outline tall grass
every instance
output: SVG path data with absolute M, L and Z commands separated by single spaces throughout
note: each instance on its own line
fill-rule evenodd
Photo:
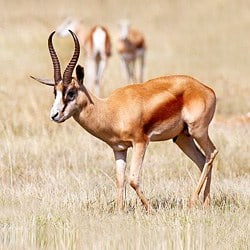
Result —
M 217 115 L 226 119 L 231 116 L 250 111 L 249 93 L 249 79 L 250 57 L 248 51 L 250 18 L 248 1 L 201 1 L 157 1 L 116 1 L 112 0 L 102 1 L 12 1 L 0 1 L 1 14 L 0 59 L 1 77 L 0 98 L 0 249 L 249 249 L 250 180 L 249 138 L 250 134 L 249 126 L 226 127 L 213 125 L 210 130 L 212 138 L 219 150 L 214 166 L 212 184 L 212 207 L 206 210 L 199 206 L 191 210 L 187 208 L 188 199 L 199 177 L 199 172 L 190 160 L 186 158 L 172 142 L 152 143 L 149 147 L 146 155 L 142 176 L 143 189 L 155 209 L 154 214 L 146 214 L 132 189 L 128 186 L 125 213 L 118 213 L 115 208 L 116 193 L 114 163 L 112 152 L 104 143 L 90 136 L 71 120 L 59 125 L 52 123 L 48 117 L 50 107 L 53 101 L 53 91 L 48 87 L 38 85 L 28 78 L 30 74 L 40 77 L 49 77 L 53 75 L 51 63 L 47 49 L 47 39 L 50 32 L 68 15 L 83 18 L 87 25 L 99 23 L 107 25 L 111 31 L 113 44 L 113 55 L 109 63 L 102 88 L 105 97 L 114 89 L 123 85 L 119 61 L 115 46 L 118 30 L 118 22 L 120 18 L 129 17 L 134 25 L 141 29 L 145 34 L 148 43 L 146 78 L 169 74 L 190 74 L 214 88 L 218 96 Z M 62 39 L 55 37 L 55 46 L 64 67 L 72 55 L 72 39 Z M 83 62 L 83 53 L 80 60 Z

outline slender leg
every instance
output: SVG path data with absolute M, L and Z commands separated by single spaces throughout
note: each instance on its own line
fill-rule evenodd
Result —
M 95 81 L 95 77 L 96 69 L 95 71 L 96 65 L 95 61 L 92 57 L 88 57 L 86 63 L 86 81 L 88 88 L 92 91 L 94 91 Z
M 99 63 L 99 65 L 97 77 L 99 79 L 99 83 L 100 82 L 104 73 L 106 67 L 107 61 L 107 59 L 106 58 L 102 58 Z
M 130 75 L 128 62 L 122 57 L 121 60 L 121 65 L 122 71 L 125 75 L 126 79 L 126 82 L 129 83 L 130 79 Z
M 119 151 L 114 151 L 115 158 L 116 164 L 116 172 L 117 190 L 117 201 L 118 211 L 123 210 L 124 206 L 125 192 L 125 176 L 126 164 L 127 150 L 121 152 Z
M 175 142 L 184 153 L 198 166 L 201 172 L 202 172 L 205 162 L 205 157 L 199 149 L 195 144 L 193 138 L 190 136 L 185 135 L 187 134 L 179 134 Z M 195 201 L 196 202 L 198 199 L 198 194 L 195 198 L 194 194 L 192 197 L 192 202 L 190 202 L 191 207 Z
M 98 92 L 98 95 L 100 95 L 101 81 L 106 67 L 107 59 L 105 58 L 101 58 L 101 59 L 98 64 L 99 64 L 98 68 L 97 77 L 96 75 L 97 79 L 97 87 L 96 85 L 97 90 L 96 95 Z
M 141 200 L 147 211 L 151 211 L 149 210 L 151 209 L 148 201 L 144 195 L 140 185 L 140 179 L 139 181 L 142 164 L 147 146 L 148 143 L 146 142 L 142 142 L 138 143 L 135 143 L 133 146 L 133 152 L 131 164 L 130 174 L 129 181 L 130 179 L 130 184 L 134 189 Z
M 196 188 L 192 196 L 191 201 L 191 205 L 196 202 L 198 196 L 206 180 L 207 180 L 204 193 L 204 199 L 205 205 L 209 202 L 210 196 L 210 188 L 211 178 L 212 164 L 214 159 L 218 152 L 209 137 L 207 129 L 201 133 L 198 134 L 201 136 L 197 136 L 193 135 L 194 138 L 200 146 L 203 151 L 204 151 L 206 158 L 205 164 Z
M 95 59 L 95 68 L 94 83 L 94 92 L 98 97 L 100 93 L 99 92 L 99 74 L 100 64 L 100 60 L 97 56 Z
M 210 197 L 210 190 L 211 178 L 212 168 L 211 166 L 210 173 L 209 171 L 208 175 L 205 188 L 204 193 L 204 198 L 203 203 L 204 201 L 204 206 L 207 207 L 210 205 L 211 198 Z
M 175 142 L 184 153 L 198 166 L 201 172 L 204 166 L 205 162 L 205 157 L 203 154 L 195 144 L 193 138 L 190 136 L 185 135 L 187 134 L 179 134 Z
M 193 139 L 190 135 L 189 137 L 184 134 L 180 134 L 177 138 L 175 142 L 189 158 L 193 160 L 199 168 L 201 172 L 201 176 L 198 183 L 197 187 L 194 193 L 193 193 L 190 205 L 194 204 L 198 199 L 199 194 L 206 180 L 206 184 L 204 192 L 204 206 L 208 206 L 210 202 L 210 190 L 211 178 L 212 164 L 213 160 L 217 153 L 217 151 L 213 145 L 208 135 L 205 137 L 203 137 L 207 139 L 197 139 L 204 148 L 204 144 L 207 151 L 203 150 L 207 155 L 207 157 L 205 157 L 195 144 Z
M 144 70 L 144 61 L 145 63 L 144 58 L 144 52 L 143 52 L 140 58 L 140 65 L 141 63 L 140 68 L 140 79 L 139 77 L 140 82 L 143 82 Z
M 135 83 L 137 81 L 135 71 L 135 60 L 132 60 L 130 63 L 130 77 L 133 83 Z

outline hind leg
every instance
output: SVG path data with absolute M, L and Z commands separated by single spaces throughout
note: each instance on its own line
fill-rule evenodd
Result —
M 196 145 L 192 137 L 184 133 L 179 135 L 178 136 L 174 141 L 181 150 L 197 165 L 201 172 L 202 172 L 205 162 L 206 159 L 204 155 L 199 149 Z M 196 202 L 198 199 L 198 195 L 194 196 L 196 197 L 192 196 L 192 200 L 193 199 L 192 203 Z
M 195 143 L 192 137 L 184 133 L 179 135 L 178 135 L 176 139 L 174 141 L 181 150 L 197 165 L 201 172 L 205 163 L 205 157 L 203 154 L 195 144 Z
M 205 188 L 204 193 L 204 206 L 207 207 L 210 205 L 211 198 L 210 197 L 210 186 L 211 182 L 212 166 L 208 174 Z
M 206 184 L 204 192 L 204 205 L 209 205 L 210 199 L 210 188 L 211 178 L 212 166 L 214 159 L 218 152 L 215 147 L 208 135 L 208 127 L 206 126 L 199 127 L 193 126 L 189 126 L 189 132 L 204 152 L 205 156 L 205 163 L 201 173 L 201 175 L 196 188 L 192 196 L 190 203 L 190 205 L 194 204 L 197 200 L 201 190 L 206 180 Z

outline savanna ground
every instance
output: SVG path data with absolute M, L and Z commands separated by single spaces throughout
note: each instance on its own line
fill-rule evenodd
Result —
M 249 96 L 250 88 L 249 82 L 250 56 L 249 50 L 250 14 L 250 2 L 246 0 L 178 1 L 117 1 L 113 0 L 99 1 L 65 1 L 1 0 L 0 5 L 0 59 L 1 77 L 0 94 L 0 249 L 250 249 L 249 235 L 250 227 L 250 142 L 250 126 L 211 126 L 210 133 L 213 140 L 219 150 L 219 154 L 215 161 L 212 182 L 212 206 L 205 211 L 202 207 L 187 209 L 187 201 L 199 177 L 198 169 L 186 158 L 172 142 L 154 143 L 150 145 L 145 158 L 142 181 L 145 192 L 155 208 L 154 214 L 146 214 L 132 189 L 127 187 L 127 200 L 125 212 L 121 214 L 116 212 L 115 205 L 116 193 L 114 163 L 112 151 L 102 142 L 90 136 L 71 119 L 60 125 L 53 123 L 49 120 L 49 111 L 54 98 L 52 88 L 40 85 L 30 79 L 29 75 L 41 77 L 53 77 L 52 67 L 47 48 L 47 37 L 67 15 L 82 18 L 88 26 L 98 23 L 106 25 L 111 32 L 113 44 L 113 53 L 104 79 L 103 96 L 107 96 L 114 89 L 124 85 L 115 45 L 118 33 L 118 23 L 121 18 L 130 18 L 133 24 L 145 33 L 148 46 L 146 72 L 146 79 L 169 74 L 186 74 L 191 75 L 212 87 L 217 94 L 218 100 L 216 116 L 225 119 L 249 112 L 250 108 Z M 64 67 L 72 53 L 72 39 L 55 38 L 55 43 Z

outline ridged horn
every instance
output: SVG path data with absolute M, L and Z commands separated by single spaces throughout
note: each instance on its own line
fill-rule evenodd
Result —
M 66 68 L 63 75 L 63 84 L 67 85 L 71 82 L 72 74 L 78 60 L 80 53 L 80 45 L 77 37 L 70 29 L 69 31 L 74 39 L 75 47 L 74 53 L 72 57 L 72 58 Z
M 52 39 L 52 38 L 55 33 L 55 31 L 51 33 L 48 40 L 48 46 L 51 57 L 53 64 L 54 72 L 54 76 L 55 84 L 58 84 L 62 79 L 60 65 L 60 63 L 55 50 L 53 46 Z
M 50 86 L 54 86 L 55 84 L 53 80 L 47 79 L 35 78 L 37 77 L 30 76 L 31 78 L 43 84 Z

